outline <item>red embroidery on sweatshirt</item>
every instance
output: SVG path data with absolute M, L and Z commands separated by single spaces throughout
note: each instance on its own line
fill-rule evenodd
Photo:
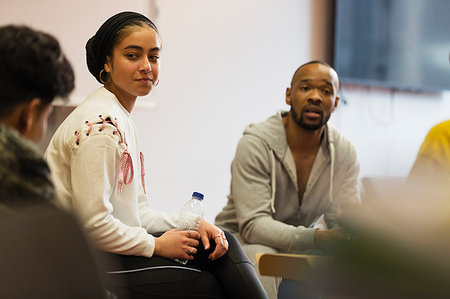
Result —
M 100 122 L 92 122 L 86 121 L 85 124 L 88 128 L 85 134 L 87 137 L 90 134 L 95 124 L 100 124 L 99 131 L 100 133 L 108 123 L 114 126 L 115 130 L 113 131 L 113 135 L 119 134 L 120 136 L 118 143 L 125 145 L 125 150 L 121 159 L 121 166 L 120 166 L 118 183 L 120 192 L 122 193 L 123 185 L 128 185 L 132 183 L 134 176 L 134 172 L 131 154 L 128 151 L 128 147 L 125 135 L 119 128 L 117 120 L 114 121 L 109 117 L 104 118 L 99 114 Z M 145 194 L 146 193 L 145 182 L 144 156 L 142 152 L 140 152 L 141 176 L 141 183 Z M 82 129 L 75 132 L 76 140 L 76 144 L 79 145 L 80 138 Z
M 146 193 L 145 182 L 145 177 L 144 179 L 145 174 L 144 163 L 144 156 L 142 152 L 140 152 L 140 156 L 141 172 L 141 182 L 144 192 L 145 193 Z
M 123 184 L 128 185 L 133 181 L 134 173 L 131 155 L 130 154 L 126 148 L 122 157 L 120 170 L 119 173 L 119 181 L 118 181 L 120 193 L 122 190 Z

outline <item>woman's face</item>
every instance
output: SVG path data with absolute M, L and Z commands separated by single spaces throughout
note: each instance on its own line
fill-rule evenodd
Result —
M 161 44 L 159 36 L 154 29 L 147 26 L 142 27 L 138 26 L 132 26 L 130 32 L 113 50 L 112 57 L 108 57 L 105 67 L 105 71 L 109 74 L 109 79 L 104 86 L 115 94 L 121 103 L 127 108 L 127 103 L 134 103 L 137 96 L 144 96 L 150 93 L 153 87 L 157 84 L 159 75 L 159 59 L 161 48 Z

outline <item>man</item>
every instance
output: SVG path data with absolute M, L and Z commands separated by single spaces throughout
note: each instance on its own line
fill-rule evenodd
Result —
M 0 252 L 0 274 L 1 279 L 0 288 L 7 297 L 22 298 L 40 297 L 45 298 L 105 298 L 105 290 L 87 240 L 75 219 L 58 209 L 51 203 L 54 199 L 54 191 L 50 178 L 49 168 L 33 142 L 39 141 L 46 131 L 47 120 L 52 110 L 51 103 L 55 97 L 65 97 L 74 89 L 74 76 L 73 69 L 63 53 L 57 40 L 49 34 L 37 31 L 25 26 L 8 25 L 0 27 L 0 232 L 3 241 Z
M 39 153 L 33 142 L 38 142 L 45 133 L 48 118 L 52 110 L 51 103 L 55 97 L 65 97 L 74 89 L 74 75 L 71 65 L 62 52 L 57 40 L 48 34 L 36 31 L 26 26 L 7 25 L 0 28 L 0 178 L 0 210 L 8 210 L 19 207 L 28 207 L 46 201 L 53 201 L 54 191 L 50 179 L 48 166 Z
M 216 225 L 226 230 L 236 233 L 251 261 L 255 264 L 255 253 L 299 253 L 324 248 L 330 241 L 343 237 L 344 233 L 337 227 L 336 215 L 344 202 L 360 202 L 358 182 L 359 165 L 355 148 L 352 143 L 326 122 L 339 104 L 338 88 L 339 84 L 337 73 L 328 65 L 320 61 L 311 61 L 299 67 L 293 76 L 290 87 L 286 89 L 286 103 L 291 106 L 290 111 L 282 111 L 262 123 L 249 125 L 237 147 L 236 154 L 231 166 L 231 190 L 227 204 L 216 218 Z M 277 282 L 272 278 L 260 276 L 269 297 L 276 297 Z

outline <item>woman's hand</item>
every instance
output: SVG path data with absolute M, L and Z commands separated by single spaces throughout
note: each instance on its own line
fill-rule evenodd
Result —
M 159 237 L 155 237 L 155 247 L 154 254 L 159 256 L 173 259 L 176 258 L 190 260 L 194 259 L 193 255 L 197 252 L 197 248 L 199 244 L 200 234 L 195 231 L 179 231 L 175 229 L 166 232 Z
M 225 254 L 228 249 L 228 242 L 223 231 L 214 225 L 204 220 L 203 219 L 200 225 L 198 231 L 200 233 L 201 239 L 205 249 L 208 250 L 210 247 L 210 239 L 213 239 L 216 244 L 215 250 L 208 256 L 212 261 L 221 257 Z

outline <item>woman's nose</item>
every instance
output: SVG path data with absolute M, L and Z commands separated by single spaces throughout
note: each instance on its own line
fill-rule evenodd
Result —
M 141 67 L 141 72 L 143 72 L 147 73 L 151 71 L 152 70 L 150 61 L 147 59 L 146 58 L 143 62 L 142 66 Z

